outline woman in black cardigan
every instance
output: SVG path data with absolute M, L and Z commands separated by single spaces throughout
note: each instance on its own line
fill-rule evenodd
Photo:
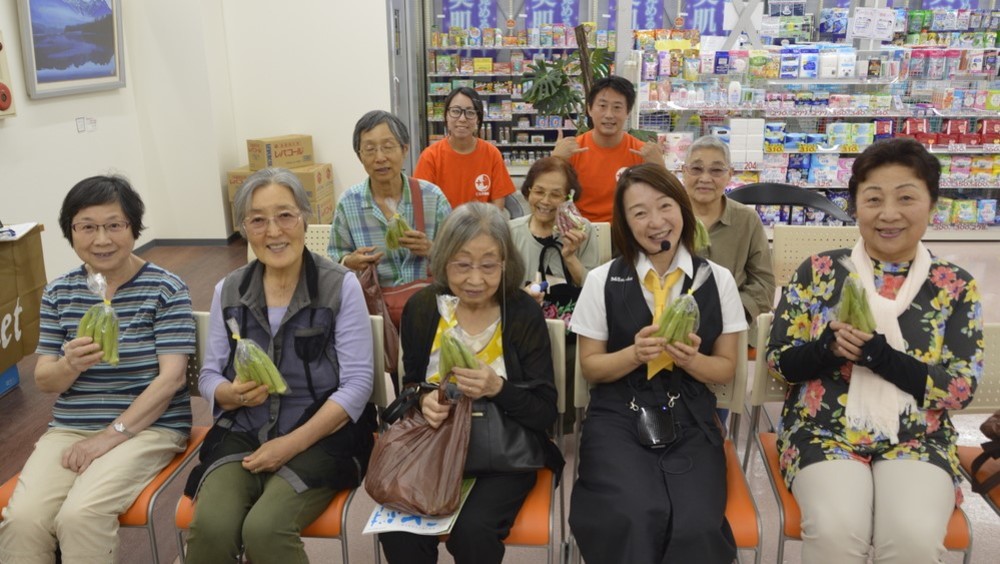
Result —
M 536 302 L 520 289 L 524 268 L 520 255 L 514 250 L 506 222 L 495 207 L 480 203 L 468 203 L 456 209 L 446 221 L 432 251 L 431 269 L 435 284 L 414 295 L 405 306 L 401 326 L 405 386 L 425 381 L 438 382 L 438 350 L 434 345 L 435 337 L 449 326 L 479 358 L 479 369 L 453 368 L 458 391 L 472 399 L 487 398 L 496 403 L 508 417 L 535 432 L 546 450 L 546 465 L 559 475 L 563 464 L 562 456 L 545 433 L 558 418 L 550 346 L 544 318 Z M 534 472 L 478 475 L 476 483 L 464 505 L 445 545 L 457 563 L 500 563 L 505 553 L 503 542 L 521 506 L 537 479 Z M 405 533 L 387 533 L 379 536 L 389 562 L 432 563 L 438 560 L 438 537 Z M 431 427 L 438 427 L 450 414 L 451 404 L 439 403 L 437 393 L 427 393 L 420 400 L 421 411 Z M 535 381 L 542 384 L 528 388 L 508 384 Z

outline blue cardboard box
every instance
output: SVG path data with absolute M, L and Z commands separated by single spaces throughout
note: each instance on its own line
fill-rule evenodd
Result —
M 4 395 L 19 385 L 19 372 L 16 365 L 14 365 L 0 373 L 0 396 Z

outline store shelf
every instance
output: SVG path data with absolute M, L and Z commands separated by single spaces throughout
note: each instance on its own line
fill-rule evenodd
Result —
M 488 73 L 477 72 L 475 73 L 428 73 L 428 78 L 473 78 L 480 77 L 484 78 L 489 77 L 526 77 L 524 76 L 534 77 L 533 73 L 496 73 L 492 72 Z
M 763 82 L 769 85 L 870 85 L 885 86 L 899 83 L 899 78 L 818 78 L 778 78 L 776 79 L 763 79 Z
M 969 224 L 965 225 L 929 226 L 922 240 L 930 242 L 957 241 L 1000 241 L 1000 226 L 988 226 L 981 224 Z M 773 241 L 773 226 L 763 226 L 768 240 Z
M 929 226 L 923 238 L 924 241 L 1000 241 L 1000 226 L 989 226 L 982 224 L 969 224 L 959 225 L 954 224 L 943 226 Z
M 964 145 L 958 146 L 951 145 L 947 146 L 935 147 L 930 148 L 928 151 L 934 154 L 993 154 L 1000 153 L 1000 144 L 992 144 L 976 145 L 968 146 Z
M 466 45 L 464 46 L 431 47 L 426 50 L 433 51 L 507 51 L 532 50 L 559 50 L 563 51 L 572 50 L 578 50 L 578 46 L 551 46 L 529 45 L 505 46 L 494 46 L 490 47 L 477 45 L 473 46 Z M 592 50 L 597 47 L 591 47 Z
M 480 97 L 508 97 L 513 100 L 520 101 L 525 100 L 520 96 L 515 95 L 511 93 L 483 92 L 477 92 Z M 437 98 L 443 98 L 447 97 L 450 93 L 432 93 L 428 94 L 428 97 Z
M 575 125 L 568 125 L 560 128 L 548 127 L 511 127 L 511 131 L 548 131 L 569 130 L 573 130 L 577 129 Z

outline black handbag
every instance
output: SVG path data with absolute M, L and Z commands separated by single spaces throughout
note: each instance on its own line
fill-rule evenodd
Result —
M 560 319 L 569 324 L 582 288 L 573 284 L 569 278 L 570 274 L 561 253 L 561 244 L 552 238 L 541 242 L 543 246 L 539 256 L 539 269 L 538 274 L 540 279 L 545 280 L 546 276 L 545 259 L 547 252 L 551 249 L 555 250 L 562 265 L 563 273 L 568 282 L 550 285 L 546 288 L 542 306 L 544 317 L 548 319 Z M 575 338 L 575 333 L 568 332 L 567 336 Z
M 481 398 L 473 402 L 471 418 L 471 429 L 465 467 L 465 475 L 479 475 L 534 471 L 544 467 L 545 457 L 544 449 L 539 434 L 516 421 L 504 413 L 498 405 L 489 399 Z M 509 382 L 505 384 L 527 389 L 545 384 L 537 381 L 528 383 L 516 383 Z

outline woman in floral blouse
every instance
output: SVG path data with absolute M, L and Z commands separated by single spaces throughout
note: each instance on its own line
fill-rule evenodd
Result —
M 963 269 L 931 255 L 920 242 L 939 195 L 940 164 L 918 142 L 901 138 L 875 143 L 856 160 L 849 186 L 851 206 L 862 234 L 854 249 L 835 250 L 810 257 L 798 269 L 779 303 L 766 357 L 772 375 L 790 384 L 782 415 L 779 443 L 782 473 L 802 509 L 802 562 L 865 562 L 872 545 L 876 562 L 938 562 L 944 551 L 943 540 L 954 505 L 961 501 L 955 431 L 947 410 L 961 409 L 970 402 L 984 367 L 980 297 L 976 281 Z M 870 334 L 838 320 L 837 306 L 848 277 L 865 289 L 877 329 Z

